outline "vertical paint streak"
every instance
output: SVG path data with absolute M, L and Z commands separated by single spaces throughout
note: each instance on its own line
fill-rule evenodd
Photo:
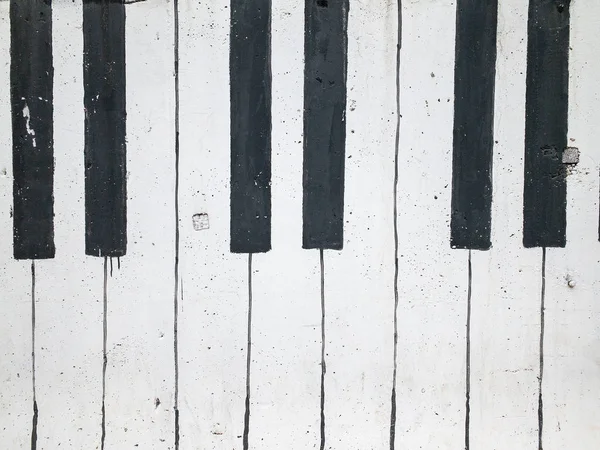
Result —
M 32 382 L 33 404 L 33 414 L 31 440 L 31 449 L 36 450 L 37 446 L 38 406 L 37 408 L 36 386 L 36 340 L 35 341 L 36 333 L 36 307 L 35 284 L 35 262 L 33 259 L 31 262 L 31 321 L 32 319 L 31 328 L 31 339 L 32 345 L 31 349 L 32 363 Z
M 36 450 L 37 448 L 37 438 L 38 416 L 38 410 L 37 403 L 34 399 L 33 408 L 33 422 L 32 427 L 31 444 L 31 448 L 32 450 Z
M 530 0 L 529 7 L 526 94 L 524 197 L 524 218 L 523 243 L 525 247 L 564 247 L 566 243 L 566 170 L 562 162 L 562 154 L 567 145 L 568 119 L 568 91 L 569 73 L 568 66 L 569 44 L 569 0 Z
M 321 288 L 321 387 L 320 410 L 320 450 L 325 450 L 325 444 L 325 385 L 326 363 L 325 359 L 326 353 L 325 314 L 325 278 L 324 255 L 324 250 L 319 248 L 320 256 Z
M 546 247 L 542 247 L 542 270 L 541 291 L 540 314 L 540 328 L 539 351 L 539 375 L 538 379 L 539 383 L 538 410 L 538 450 L 543 450 L 543 385 L 544 363 L 544 345 L 545 323 L 545 301 L 546 279 Z
M 394 292 L 393 343 L 393 371 L 391 401 L 390 426 L 390 450 L 395 450 L 396 420 L 396 400 L 398 341 L 398 307 L 399 303 L 398 286 L 398 277 L 399 273 L 398 254 L 399 245 L 398 240 L 398 202 L 397 198 L 398 192 L 399 170 L 398 164 L 399 154 L 400 130 L 400 68 L 401 54 L 402 32 L 402 1 L 398 0 L 398 38 L 396 52 L 396 123 L 394 157 L 394 174 L 393 197 L 393 222 L 394 244 L 394 275 L 393 288 Z
M 241 253 L 253 253 L 266 252 L 271 249 L 271 0 L 231 0 L 230 59 L 231 169 L 230 214 L 230 252 Z
M 452 185 L 451 244 L 453 248 L 488 250 L 491 246 L 491 221 L 493 140 L 495 80 L 497 44 L 496 39 L 498 7 L 497 0 L 458 0 L 456 11 L 456 36 L 455 59 Z
M 55 254 L 54 233 L 54 205 L 53 190 L 54 172 L 53 137 L 53 97 L 52 12 L 51 1 L 29 0 L 10 0 L 10 30 L 11 36 L 10 59 L 10 78 L 12 133 L 13 179 L 13 250 L 15 259 L 44 259 L 53 258 Z
M 126 226 L 126 98 L 125 39 L 125 6 L 122 0 L 83 0 L 84 71 L 85 143 L 84 149 L 85 165 L 85 198 L 86 254 L 99 257 L 125 255 L 127 239 Z
M 104 260 L 103 285 L 103 352 L 102 381 L 101 427 L 101 450 L 104 450 L 106 433 L 106 416 L 105 409 L 106 387 L 107 354 L 107 280 L 108 276 L 107 259 L 105 255 Z
M 173 304 L 174 320 L 173 324 L 174 342 L 174 420 L 175 420 L 174 429 L 175 450 L 179 450 L 180 435 L 179 414 L 179 357 L 178 334 L 178 327 L 179 301 L 178 297 L 179 279 L 179 251 L 180 241 L 179 218 L 179 152 L 180 148 L 179 131 L 180 125 L 179 70 L 179 19 L 178 0 L 174 0 L 173 8 L 174 18 L 174 64 L 175 124 L 175 194 L 174 204 L 175 210 L 175 249 L 174 272 L 174 300 Z M 183 297 L 183 283 L 181 287 Z
M 467 304 L 466 335 L 466 375 L 465 384 L 466 388 L 465 413 L 465 450 L 470 450 L 470 403 L 471 381 L 471 310 L 472 288 L 472 251 L 469 249 L 468 258 L 468 281 Z
M 244 420 L 243 443 L 243 449 L 248 450 L 249 446 L 249 440 L 248 442 L 249 434 L 250 412 L 250 386 L 251 364 L 252 328 L 252 253 L 249 253 L 248 258 L 248 306 L 247 329 L 247 350 L 246 373 L 246 388 L 245 409 Z
M 349 4 L 347 0 L 305 0 L 305 36 L 304 107 L 303 180 L 303 248 L 334 249 L 339 250 L 343 249 L 343 225 L 346 125 L 347 33 Z

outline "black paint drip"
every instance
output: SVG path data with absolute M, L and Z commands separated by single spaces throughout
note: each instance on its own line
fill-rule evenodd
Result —
M 179 450 L 180 442 L 179 385 L 179 362 L 178 327 L 179 301 L 178 297 L 179 279 L 179 257 L 180 247 L 179 212 L 179 163 L 180 157 L 179 153 L 180 147 L 179 135 L 180 119 L 179 76 L 179 15 L 178 0 L 174 0 L 173 8 L 174 18 L 174 82 L 175 104 L 175 188 L 174 196 L 175 236 L 174 286 L 174 297 L 173 306 L 174 320 L 173 324 L 174 368 L 174 440 L 175 450 Z M 183 301 L 183 282 L 181 288 Z
M 105 409 L 106 387 L 107 356 L 107 298 L 108 276 L 107 257 L 104 257 L 103 284 L 103 347 L 102 384 L 101 424 L 101 450 L 104 450 L 106 433 L 106 413 Z
M 399 304 L 398 285 L 399 270 L 398 257 L 399 240 L 398 221 L 398 198 L 399 162 L 400 123 L 400 70 L 401 54 L 402 32 L 402 5 L 401 0 L 398 0 L 398 38 L 396 52 L 396 124 L 394 158 L 393 211 L 394 254 L 394 276 L 393 289 L 394 293 L 393 342 L 393 371 L 391 401 L 390 426 L 390 450 L 395 450 L 396 422 L 396 398 L 398 343 L 398 308 Z
M 246 388 L 245 409 L 244 420 L 243 443 L 243 449 L 248 450 L 249 446 L 249 436 L 250 414 L 250 392 L 251 384 L 250 380 L 251 370 L 251 358 L 252 336 L 252 252 L 248 256 L 248 305 L 247 328 L 247 350 L 246 373 Z
M 35 262 L 33 259 L 31 263 L 31 337 L 32 345 L 31 349 L 32 365 L 32 382 L 33 404 L 32 433 L 31 431 L 31 449 L 36 450 L 37 446 L 38 411 L 36 391 L 36 339 L 35 341 L 36 333 L 36 307 L 35 284 L 36 277 L 35 270 Z
M 326 364 L 325 358 L 326 354 L 326 340 L 325 327 L 326 323 L 325 306 L 325 277 L 324 254 L 324 250 L 320 248 L 320 260 L 321 288 L 321 380 L 320 403 L 320 450 L 324 450 L 325 448 L 326 437 L 325 420 L 325 386 Z
M 466 335 L 466 358 L 465 401 L 465 450 L 470 450 L 470 404 L 471 382 L 471 311 L 472 289 L 472 251 L 469 249 L 468 260 L 468 281 L 467 304 Z
M 542 247 L 542 267 L 540 313 L 540 327 L 539 350 L 539 375 L 538 380 L 539 384 L 538 405 L 538 450 L 543 450 L 543 386 L 544 364 L 544 348 L 545 326 L 545 301 L 546 279 L 546 248 Z

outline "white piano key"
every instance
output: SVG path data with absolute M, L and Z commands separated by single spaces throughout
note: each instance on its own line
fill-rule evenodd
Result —
M 229 9 L 228 4 L 180 2 L 180 134 L 181 138 L 179 199 L 181 244 L 180 249 L 179 349 L 179 396 L 181 448 L 242 448 L 245 391 L 248 284 L 247 274 L 248 255 L 230 253 L 229 175 L 230 171 L 229 92 Z M 193 215 L 203 213 L 208 215 L 209 229 L 194 230 Z
M 20 449 L 29 447 L 31 440 L 33 413 L 32 358 L 31 335 L 32 322 L 31 295 L 31 261 L 18 261 L 13 258 L 13 224 L 12 213 L 13 195 L 11 110 L 10 95 L 10 35 L 9 2 L 0 2 L 0 9 L 0 81 L 0 121 L 4 137 L 0 154 L 0 232 L 3 237 L 0 241 L 0 283 L 3 287 L 0 299 L 0 307 L 3 312 L 0 326 L 0 440 L 6 448 Z
M 30 447 L 32 431 L 33 412 L 32 362 L 31 331 L 32 327 L 31 290 L 31 262 L 12 260 L 12 239 L 3 239 L 0 248 L 2 252 L 0 278 L 3 288 L 3 294 L 0 304 L 4 312 L 0 327 L 0 423 L 0 440 L 9 448 L 21 449 Z M 12 236 L 12 223 L 8 213 L 11 201 L 5 201 L 5 195 L 0 195 L 1 219 L 3 223 L 1 230 L 4 236 Z M 10 194 L 11 188 L 4 190 L 7 180 L 3 179 L 0 183 L 0 189 Z M 12 185 L 12 179 L 7 181 Z
M 54 94 L 55 196 L 55 232 L 56 258 L 51 260 L 36 261 L 36 273 L 38 365 L 36 376 L 39 412 L 38 449 L 64 448 L 69 449 L 94 448 L 100 445 L 101 427 L 102 313 L 103 263 L 101 259 L 84 256 L 84 227 L 83 126 L 84 122 L 82 52 L 83 47 L 81 2 L 61 2 L 53 5 Z
M 394 253 L 393 216 L 394 194 L 394 167 L 396 120 L 396 60 L 398 13 L 396 2 L 386 2 L 384 9 L 372 2 L 351 2 L 349 13 L 348 46 L 347 126 L 345 182 L 344 247 L 341 251 L 324 250 L 325 280 L 326 366 L 325 391 L 326 448 L 340 450 L 382 448 L 389 446 L 392 375 L 393 371 Z M 318 259 L 318 252 L 314 251 L 314 260 Z
M 400 138 L 398 203 L 399 239 L 399 326 L 396 448 L 458 449 L 464 445 L 465 389 L 465 334 L 468 276 L 468 251 L 452 249 L 450 245 L 450 208 L 451 202 L 454 52 L 455 30 L 455 2 L 441 1 L 426 4 L 422 2 L 404 3 L 400 85 L 401 123 Z
M 563 249 L 548 249 L 546 277 L 546 314 L 544 388 L 544 449 L 551 450 L 569 448 L 576 450 L 591 450 L 597 448 L 600 437 L 600 430 L 595 419 L 600 413 L 600 395 L 597 388 L 600 377 L 598 333 L 600 278 L 600 262 L 598 238 L 598 168 L 600 160 L 600 150 L 597 144 L 600 136 L 597 125 L 600 121 L 600 91 L 598 87 L 598 75 L 600 68 L 597 51 L 600 34 L 597 24 L 600 19 L 600 4 L 572 2 L 571 7 L 570 66 L 569 145 L 578 148 L 580 152 L 579 164 L 567 168 L 567 246 Z
M 496 80 L 495 135 L 492 216 L 492 249 L 487 253 L 473 253 L 472 329 L 471 334 L 471 448 L 487 448 L 501 450 L 520 448 L 536 448 L 538 441 L 538 385 L 542 248 L 527 249 L 523 248 L 523 198 L 526 43 L 528 4 L 514 0 L 501 0 L 499 4 L 498 47 Z
M 304 42 L 304 2 L 273 2 L 272 19 L 272 114 L 273 120 L 272 133 L 272 250 L 268 253 L 254 256 L 253 301 L 253 354 L 251 370 L 252 403 L 249 440 L 250 448 L 273 449 L 287 448 L 296 449 L 318 448 L 320 440 L 320 425 L 321 327 L 319 251 L 302 249 L 303 94 L 304 76 L 303 58 Z
M 175 226 L 175 151 L 173 59 L 173 3 L 165 0 L 154 2 L 140 2 L 126 6 L 127 104 L 127 232 L 127 254 L 120 259 L 120 269 L 116 257 L 111 261 L 113 276 L 108 276 L 108 363 L 106 385 L 106 448 L 124 448 L 173 449 L 175 424 L 174 404 L 173 295 L 174 290 Z

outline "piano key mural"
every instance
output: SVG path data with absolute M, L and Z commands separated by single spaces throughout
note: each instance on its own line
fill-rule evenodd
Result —
M 532 0 L 361 2 L 343 0 L 194 2 L 189 0 L 89 1 L 10 0 L 0 3 L 0 123 L 4 124 L 4 152 L 0 152 L 1 301 L 0 338 L 0 448 L 203 449 L 557 448 L 595 449 L 600 438 L 594 418 L 600 412 L 598 346 L 600 275 L 599 242 L 598 57 L 600 6 L 586 1 Z

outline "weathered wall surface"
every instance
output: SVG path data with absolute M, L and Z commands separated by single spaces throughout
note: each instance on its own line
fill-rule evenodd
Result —
M 538 447 L 541 308 L 543 273 L 545 277 L 543 404 L 543 441 L 545 450 L 596 450 L 600 437 L 597 418 L 600 414 L 600 246 L 598 238 L 600 139 L 600 2 L 575 0 L 571 3 L 569 144 L 580 149 L 580 161 L 567 175 L 567 247 L 547 249 L 544 272 L 541 248 L 523 248 L 524 119 L 528 5 L 523 0 L 499 0 L 493 160 L 492 249 L 471 254 L 471 284 L 469 280 L 469 251 L 450 248 L 455 25 L 456 3 L 449 0 L 403 1 L 399 83 L 400 119 L 397 195 L 394 199 L 397 74 L 398 5 L 393 1 L 350 0 L 348 39 L 346 173 L 343 251 L 324 251 L 326 317 L 325 448 L 336 450 L 389 449 L 394 349 L 394 203 L 398 225 L 396 448 L 453 449 L 465 447 L 467 298 L 471 297 L 470 358 L 470 449 L 533 449 Z M 172 0 L 148 0 L 126 6 L 128 250 L 124 258 L 107 260 L 107 356 L 105 402 L 105 449 L 175 449 L 175 386 L 178 398 L 180 449 L 242 449 L 247 370 L 248 255 L 230 253 L 229 8 L 224 2 L 179 0 L 179 158 L 175 154 L 174 17 Z M 272 250 L 252 257 L 252 339 L 249 447 L 262 450 L 319 448 L 321 437 L 321 276 L 319 251 L 302 249 L 302 185 L 304 2 L 279 0 L 272 7 Z M 83 62 L 82 2 L 53 2 L 55 205 L 55 259 L 35 261 L 37 445 L 39 449 L 88 449 L 101 448 L 104 259 L 85 256 Z M 0 449 L 30 448 L 32 429 L 32 262 L 13 259 L 9 1 L 0 2 L 0 284 Z M 174 351 L 174 290 L 177 294 L 177 384 Z M 207 214 L 209 227 L 194 227 L 193 215 Z M 175 274 L 177 232 L 179 264 Z M 175 195 L 177 162 L 179 196 Z

